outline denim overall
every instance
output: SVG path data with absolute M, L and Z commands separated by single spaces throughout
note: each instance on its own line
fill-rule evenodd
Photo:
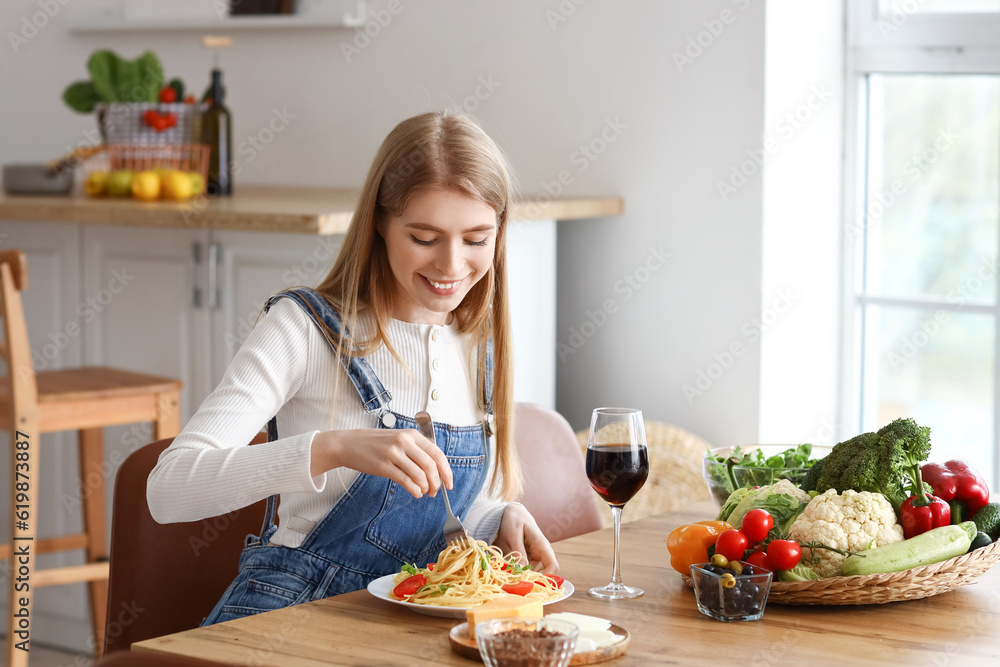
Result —
M 416 499 L 394 481 L 362 473 L 298 548 L 268 544 L 277 527 L 274 522 L 277 496 L 268 497 L 261 536 L 248 535 L 239 562 L 239 573 L 202 625 L 209 625 L 364 588 L 375 578 L 399 571 L 402 562 L 421 564 L 434 561 L 444 547 L 443 526 L 446 514 L 442 494 Z M 464 520 L 487 477 L 488 446 L 492 417 L 492 346 L 488 344 L 484 396 L 488 416 L 484 424 L 458 427 L 434 422 L 436 445 L 444 451 L 453 472 L 454 488 L 448 495 L 455 512 Z M 414 418 L 390 411 L 391 396 L 364 358 L 343 356 L 341 360 L 365 410 L 377 417 L 377 428 L 416 429 Z M 280 297 L 292 298 L 318 325 L 317 314 L 338 335 L 341 329 L 340 317 L 315 290 L 299 288 L 270 297 L 265 311 Z M 268 441 L 278 439 L 275 417 L 267 424 Z

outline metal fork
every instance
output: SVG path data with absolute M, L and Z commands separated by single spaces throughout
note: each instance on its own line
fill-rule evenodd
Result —
M 462 522 L 452 511 L 449 500 L 447 490 L 442 482 L 440 489 L 443 495 L 447 516 L 443 529 L 444 536 L 448 546 L 454 546 L 463 547 L 469 542 L 470 538 Z M 415 415 L 415 420 L 421 434 L 433 443 L 436 443 L 432 419 L 427 412 L 421 411 Z

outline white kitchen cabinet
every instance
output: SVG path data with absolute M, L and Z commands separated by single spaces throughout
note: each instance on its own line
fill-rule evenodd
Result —
M 209 295 L 211 314 L 211 344 L 215 383 L 219 381 L 239 347 L 252 329 L 268 297 L 284 289 L 299 286 L 315 287 L 326 275 L 336 259 L 342 240 L 342 235 L 327 235 L 279 234 L 263 232 L 212 231 L 208 268 L 214 271 L 214 280 L 210 272 L 209 282 L 217 285 L 217 295 L 213 298 Z

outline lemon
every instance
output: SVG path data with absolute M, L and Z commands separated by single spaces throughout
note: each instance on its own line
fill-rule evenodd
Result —
M 106 186 L 107 192 L 113 196 L 120 197 L 128 196 L 130 192 L 133 178 L 132 171 L 113 171 L 108 176 Z
M 152 201 L 159 198 L 161 187 L 161 180 L 158 174 L 150 170 L 137 173 L 132 179 L 131 190 L 133 196 L 138 199 L 145 201 Z
M 95 171 L 88 176 L 84 184 L 84 190 L 87 195 L 93 197 L 100 196 L 106 193 L 108 185 L 108 180 L 109 174 L 105 171 Z
M 191 179 L 187 173 L 177 170 L 169 170 L 164 173 L 162 177 L 163 193 L 164 198 L 176 201 L 186 201 L 195 193 Z
M 188 176 L 192 184 L 192 196 L 196 196 L 202 194 L 205 189 L 205 181 L 199 172 L 188 172 Z

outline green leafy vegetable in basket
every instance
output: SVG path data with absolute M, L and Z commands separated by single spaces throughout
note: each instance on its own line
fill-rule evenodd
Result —
M 160 90 L 163 86 L 163 72 L 162 67 L 156 55 L 148 51 L 132 61 L 126 60 L 109 50 L 98 50 L 91 55 L 87 64 L 91 77 L 89 81 L 80 81 L 70 84 L 63 93 L 63 99 L 70 108 L 81 113 L 91 113 L 97 103 L 132 103 L 157 102 Z
M 709 485 L 721 504 L 726 501 L 727 496 L 740 487 L 766 486 L 786 478 L 796 484 L 801 483 L 815 462 L 822 459 L 810 458 L 814 452 L 811 444 L 805 443 L 770 456 L 765 455 L 762 449 L 747 451 L 736 445 L 728 457 L 715 454 L 709 449 L 707 453 L 705 470 L 711 478 Z

